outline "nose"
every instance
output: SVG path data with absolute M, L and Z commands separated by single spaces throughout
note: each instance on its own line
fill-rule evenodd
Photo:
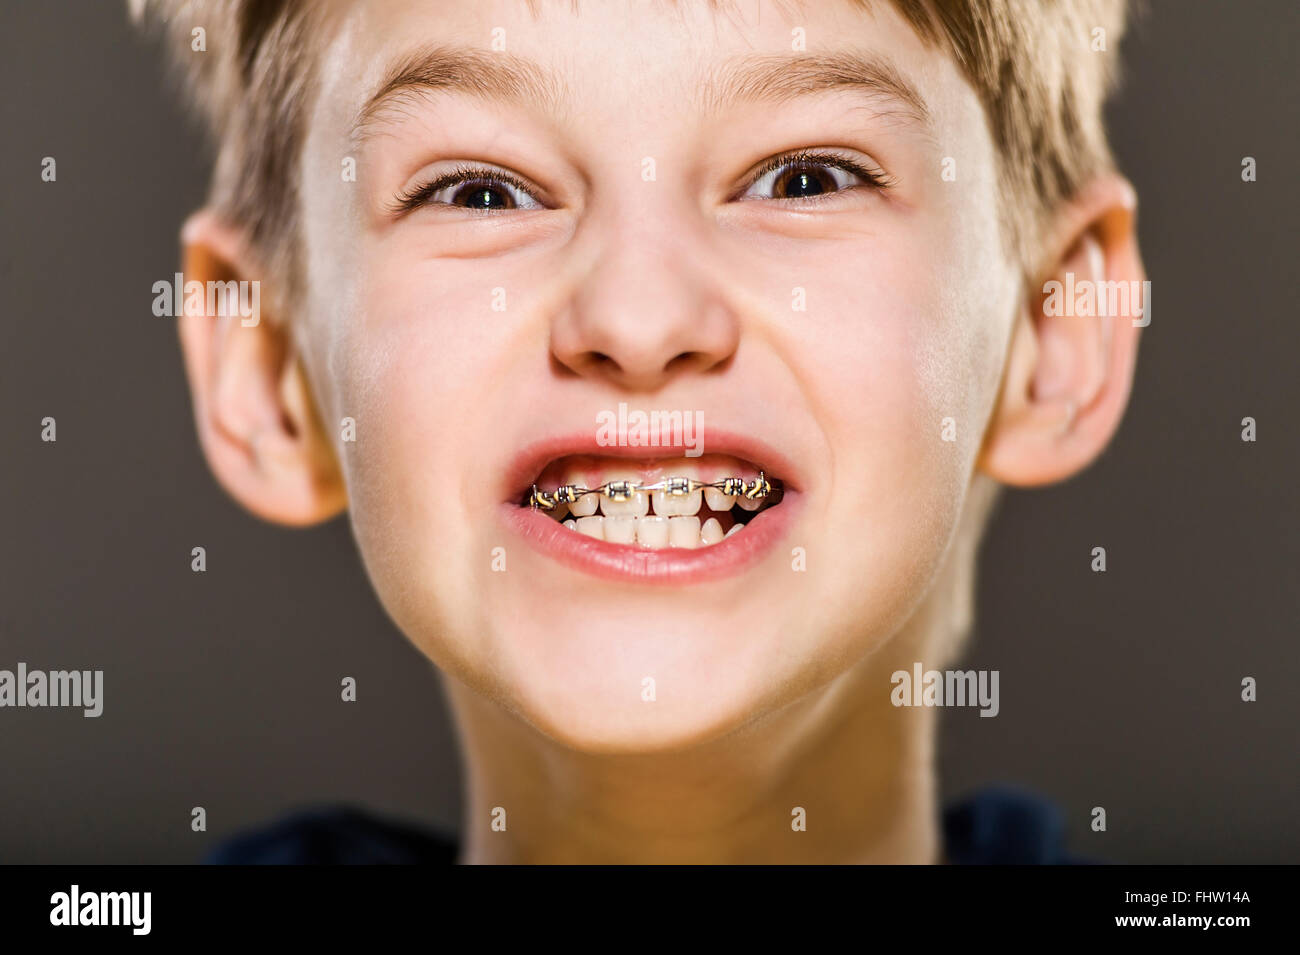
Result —
M 654 392 L 680 375 L 706 372 L 728 361 L 738 346 L 739 323 L 720 282 L 709 275 L 699 236 L 688 237 L 689 228 L 666 220 L 653 225 L 642 220 L 640 226 L 611 229 L 605 236 L 589 270 L 579 280 L 566 307 L 556 316 L 551 333 L 551 352 L 562 365 L 583 376 L 601 378 L 625 390 Z

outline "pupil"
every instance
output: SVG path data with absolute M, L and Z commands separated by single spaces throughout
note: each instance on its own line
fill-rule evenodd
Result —
M 825 191 L 821 182 L 807 171 L 794 171 L 786 180 L 784 185 L 785 197 L 794 198 L 819 194 Z
M 464 205 L 471 208 L 486 209 L 496 209 L 509 208 L 509 201 L 500 191 L 488 186 L 477 186 L 469 193 Z

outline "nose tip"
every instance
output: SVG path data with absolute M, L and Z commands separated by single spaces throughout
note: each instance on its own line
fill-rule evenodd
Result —
M 564 363 L 584 375 L 603 378 L 628 391 L 654 391 L 673 378 L 684 374 L 705 372 L 726 361 L 722 348 L 685 351 L 673 354 L 665 360 L 671 349 L 646 348 L 639 350 L 621 347 L 612 354 L 595 350 L 586 351 L 576 355 Z
M 557 361 L 579 375 L 598 377 L 627 390 L 653 391 L 680 375 L 706 372 L 728 361 L 738 345 L 738 323 L 721 290 L 677 260 L 662 256 L 656 266 L 628 254 L 591 271 L 553 325 L 550 345 Z

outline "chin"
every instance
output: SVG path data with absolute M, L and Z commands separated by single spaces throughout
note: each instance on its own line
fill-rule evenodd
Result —
M 781 669 L 791 657 L 792 635 L 782 626 L 773 628 L 773 608 L 757 607 L 742 615 L 697 614 L 685 609 L 649 614 L 644 602 L 616 611 L 573 607 L 538 616 L 539 625 L 514 625 L 495 642 L 503 649 L 494 664 L 494 698 L 546 737 L 570 749 L 595 755 L 644 754 L 685 750 L 723 737 L 779 705 L 775 687 L 790 688 L 796 676 Z M 767 617 L 766 631 L 757 626 L 760 617 Z M 813 636 L 805 631 L 796 636 L 803 641 Z

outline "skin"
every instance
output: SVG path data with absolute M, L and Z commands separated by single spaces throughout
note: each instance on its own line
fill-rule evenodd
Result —
M 981 499 L 995 483 L 1033 487 L 1081 471 L 1110 441 L 1129 395 L 1138 331 L 1127 318 L 1045 318 L 998 233 L 995 153 L 978 99 L 944 51 L 928 47 L 885 5 L 869 15 L 848 4 L 753 4 L 722 14 L 703 4 L 539 4 L 504 1 L 471 4 L 378 2 L 344 10 L 325 54 L 301 163 L 307 300 L 253 328 L 203 315 L 180 319 L 200 438 L 217 478 L 240 503 L 265 519 L 302 526 L 347 510 L 373 587 L 395 623 L 442 671 L 463 743 L 467 785 L 462 861 L 942 862 L 935 790 L 933 709 L 890 705 L 891 672 L 942 665 L 965 619 Z M 786 540 L 739 576 L 663 589 L 594 578 L 529 549 L 499 522 L 499 478 L 518 448 L 542 435 L 585 429 L 622 400 L 634 408 L 701 409 L 707 425 L 760 435 L 799 465 L 804 507 Z M 895 101 L 842 90 L 704 112 L 691 97 L 699 71 L 744 53 L 790 54 L 792 27 L 805 28 L 809 50 L 884 53 L 927 103 L 928 125 L 907 119 Z M 395 58 L 426 42 L 488 50 L 493 27 L 504 27 L 509 51 L 554 74 L 569 91 L 566 107 L 486 101 L 448 92 L 410 97 L 357 145 L 350 125 Z M 1046 276 L 1141 281 L 1132 187 L 1114 173 L 1090 182 L 1047 229 Z M 759 161 L 800 147 L 828 147 L 888 173 L 890 189 L 851 188 L 817 200 L 729 199 Z M 391 215 L 394 197 L 457 160 L 496 165 L 537 186 L 548 207 L 489 215 L 447 206 Z M 239 227 L 201 209 L 184 229 L 187 278 L 263 277 Z M 356 157 L 357 182 L 340 182 L 340 158 Z M 507 809 L 507 831 L 491 831 L 492 807 Z M 356 442 L 339 440 L 343 417 L 356 420 Z M 791 831 L 794 807 L 808 811 L 807 832 Z M 507 571 L 492 571 L 493 547 L 505 547 Z M 806 289 L 807 311 L 791 309 L 792 288 Z M 495 287 L 508 290 L 505 312 L 490 309 Z M 792 570 L 791 548 L 805 549 L 807 571 Z M 957 181 L 940 178 L 947 156 L 957 158 Z M 955 419 L 956 441 L 940 440 L 943 418 Z M 642 700 L 643 677 L 655 678 L 656 701 Z M 655 158 L 656 180 L 642 180 L 644 156 Z

